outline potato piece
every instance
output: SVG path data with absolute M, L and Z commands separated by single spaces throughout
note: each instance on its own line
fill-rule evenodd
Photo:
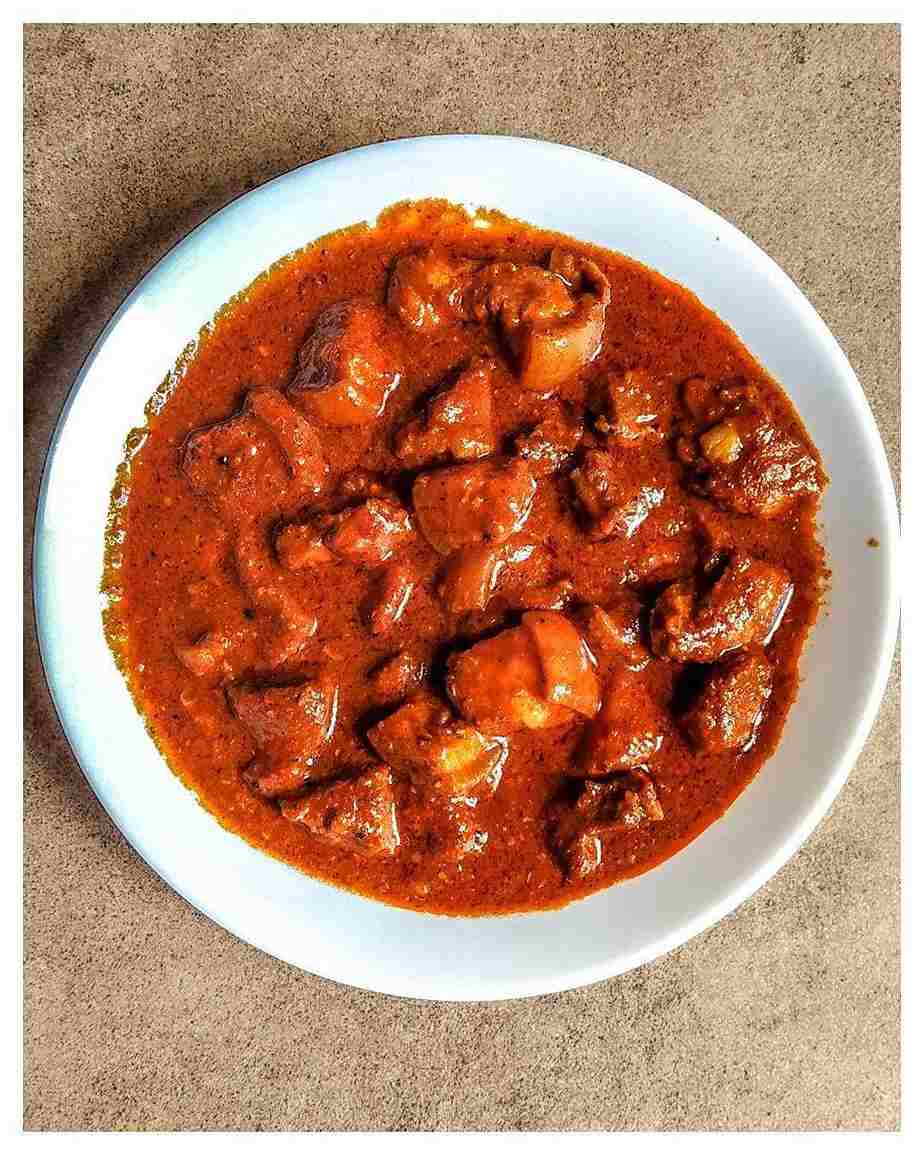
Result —
M 570 316 L 547 327 L 531 327 L 516 341 L 520 383 L 523 387 L 537 393 L 544 394 L 554 392 L 594 360 L 600 350 L 605 320 L 606 305 L 585 295 L 580 301 Z
M 468 650 L 450 657 L 446 688 L 460 712 L 487 733 L 505 734 L 524 729 L 540 729 L 567 723 L 574 718 L 573 710 L 546 700 L 543 673 L 532 634 L 520 626 L 479 642 Z
M 576 713 L 591 716 L 599 706 L 599 691 L 596 677 L 580 635 L 562 615 L 549 611 L 536 611 L 524 615 L 523 624 L 477 643 L 468 650 L 450 657 L 448 666 L 447 689 L 461 713 L 489 733 L 508 733 L 523 729 L 539 729 L 569 723 Z
M 591 657 L 581 636 L 568 619 L 555 611 L 533 611 L 523 614 L 522 625 L 531 635 L 538 654 L 543 676 L 544 697 L 549 702 L 565 706 L 587 717 L 594 717 L 600 705 L 599 684 L 593 668 Z
M 727 465 L 733 464 L 741 455 L 744 449 L 744 445 L 735 425 L 733 418 L 730 418 L 712 427 L 700 436 L 700 446 L 705 457 L 714 464 Z
M 610 293 L 608 280 L 593 262 L 556 251 L 551 258 L 555 271 L 509 262 L 497 262 L 480 269 L 474 280 L 470 306 L 473 316 L 478 320 L 495 319 L 517 366 L 520 384 L 525 389 L 545 395 L 555 392 L 596 357 L 600 348 Z
M 554 319 L 546 326 L 535 324 L 526 327 L 520 337 L 519 360 L 521 384 L 526 388 L 542 393 L 556 390 L 595 359 L 601 348 L 606 313 L 611 297 L 609 281 L 596 264 L 586 257 L 579 257 L 564 250 L 554 249 L 550 256 L 550 271 L 562 278 L 574 295 L 574 304 L 569 316 Z

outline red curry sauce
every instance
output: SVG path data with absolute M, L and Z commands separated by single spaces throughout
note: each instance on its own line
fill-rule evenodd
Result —
M 824 475 L 805 430 L 785 395 L 726 326 L 685 289 L 623 256 L 487 212 L 476 218 L 439 201 L 396 206 L 376 223 L 326 237 L 275 266 L 222 312 L 149 410 L 118 484 L 107 552 L 107 630 L 136 702 L 168 763 L 225 827 L 305 872 L 391 903 L 440 913 L 481 914 L 557 906 L 662 862 L 723 813 L 773 751 L 797 689 L 799 654 L 817 612 L 824 570 L 814 524 Z

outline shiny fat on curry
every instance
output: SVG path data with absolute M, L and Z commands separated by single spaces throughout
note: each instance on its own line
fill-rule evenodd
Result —
M 725 325 L 687 290 L 625 256 L 489 212 L 426 201 L 394 206 L 375 223 L 325 237 L 277 264 L 223 309 L 161 391 L 117 479 L 106 554 L 107 634 L 137 704 L 169 765 L 228 830 L 312 875 L 395 905 L 470 916 L 555 907 L 658 865 L 720 816 L 773 752 L 797 691 L 799 655 L 817 612 L 826 573 L 815 520 L 825 477 L 817 454 L 786 395 Z

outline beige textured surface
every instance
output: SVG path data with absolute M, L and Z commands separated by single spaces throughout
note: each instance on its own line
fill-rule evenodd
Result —
M 237 941 L 187 906 L 138 860 L 92 798 L 54 720 L 30 635 L 26 645 L 25 1125 L 30 1129 L 895 1128 L 899 1118 L 898 706 L 894 680 L 872 737 L 833 810 L 800 854 L 734 916 L 653 966 L 585 990 L 525 1002 L 464 1006 L 407 1002 L 361 993 L 298 972 Z M 173 241 L 227 199 L 298 163 L 372 140 L 437 132 L 474 131 L 535 135 L 592 149 L 649 171 L 691 193 L 744 229 L 797 280 L 843 344 L 870 398 L 894 467 L 898 448 L 898 309 L 899 35 L 894 27 L 441 27 L 45 27 L 26 31 L 26 503 L 30 515 L 49 432 L 70 381 L 99 329 L 132 284 Z

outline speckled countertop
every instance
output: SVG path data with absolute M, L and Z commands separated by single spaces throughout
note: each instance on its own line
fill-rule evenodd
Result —
M 802 851 L 758 894 L 717 926 L 653 965 L 591 988 L 529 1001 L 478 1005 L 416 1003 L 363 993 L 303 974 L 243 944 L 186 905 L 133 852 L 94 802 L 50 710 L 27 619 L 25 693 L 25 1126 L 29 1129 L 561 1129 L 896 1128 L 899 1118 L 899 776 L 897 680 L 894 676 L 875 728 L 844 792 Z M 25 29 L 26 179 L 25 457 L 27 522 L 31 517 L 47 440 L 68 386 L 101 326 L 136 280 L 175 240 L 226 200 L 295 165 L 352 146 L 388 138 L 457 131 L 532 135 L 591 149 L 641 168 L 687 191 L 743 229 L 801 285 L 845 349 L 865 388 L 896 471 L 899 433 L 899 34 L 895 26 L 47 26 Z

